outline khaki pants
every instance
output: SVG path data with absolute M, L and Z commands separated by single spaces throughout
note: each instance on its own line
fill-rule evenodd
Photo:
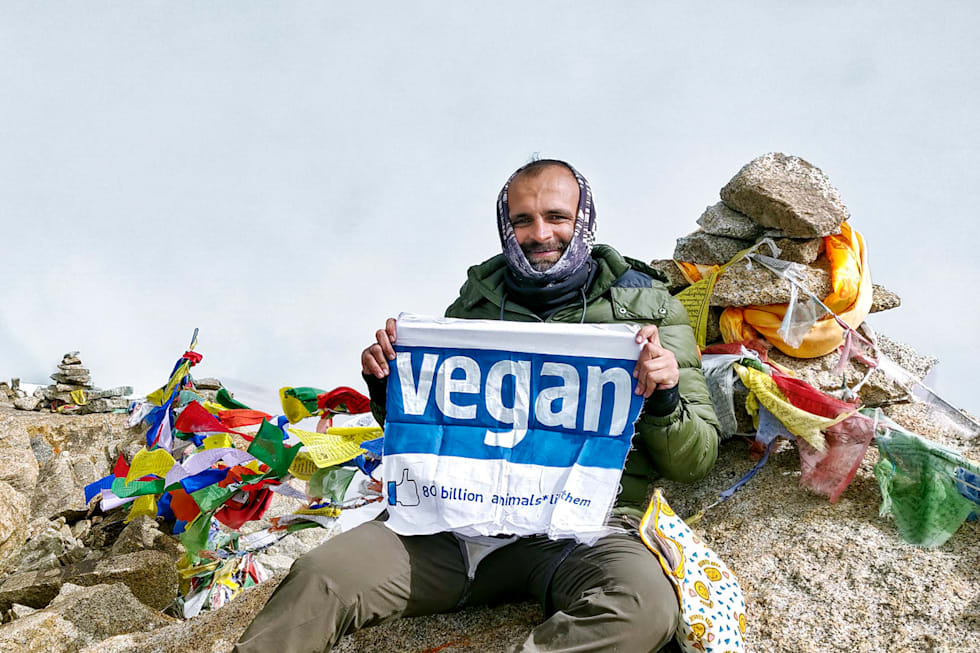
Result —
M 295 561 L 289 573 L 242 636 L 235 649 L 238 653 L 289 653 L 329 651 L 345 634 L 401 616 L 419 616 L 452 611 L 466 605 L 481 605 L 532 596 L 542 602 L 549 617 L 514 650 L 519 652 L 560 651 L 564 652 L 615 651 L 626 653 L 646 653 L 658 650 L 672 639 L 679 610 L 676 594 L 657 561 L 636 535 L 616 534 L 602 538 L 592 547 L 540 537 L 522 538 L 490 554 L 481 563 L 471 581 L 458 539 L 447 533 L 424 536 L 398 536 L 379 521 L 371 521 L 334 537 Z

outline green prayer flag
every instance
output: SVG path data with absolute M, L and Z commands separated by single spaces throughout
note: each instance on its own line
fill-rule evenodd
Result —
M 881 516 L 891 514 L 902 537 L 910 543 L 929 548 L 937 547 L 945 543 L 976 508 L 976 504 L 962 495 L 957 486 L 956 477 L 957 468 L 975 473 L 980 472 L 980 466 L 949 449 L 913 433 L 905 432 L 889 421 L 887 433 L 878 435 L 879 461 L 873 469 L 883 495 Z
M 288 447 L 283 444 L 283 435 L 281 430 L 267 421 L 263 421 L 254 439 L 246 451 L 260 461 L 267 464 L 277 479 L 287 475 L 288 470 L 300 448 L 300 446 Z
M 203 513 L 213 511 L 225 503 L 237 490 L 234 489 L 213 485 L 202 488 L 190 494 L 192 498 L 199 507 Z
M 227 409 L 250 409 L 250 407 L 234 399 L 226 388 L 220 388 L 216 395 L 216 402 Z
M 125 483 L 125 479 L 121 477 L 115 477 L 112 483 L 111 491 L 119 498 L 127 498 L 155 494 L 161 494 L 164 490 L 165 479 L 159 479 L 151 481 L 144 481 L 134 480 L 127 484 Z
M 198 552 L 202 549 L 206 548 L 211 525 L 212 512 L 202 512 L 193 520 L 179 536 L 190 560 L 195 561 L 198 559 Z
M 318 497 L 328 499 L 334 502 L 342 502 L 356 471 L 352 468 L 329 467 L 316 470 L 309 480 L 307 494 L 311 497 Z

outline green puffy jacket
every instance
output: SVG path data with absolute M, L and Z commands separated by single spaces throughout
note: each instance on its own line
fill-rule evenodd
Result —
M 674 353 L 680 369 L 679 384 L 680 401 L 673 413 L 663 417 L 641 414 L 621 482 L 623 488 L 617 500 L 617 512 L 636 513 L 644 508 L 649 481 L 657 477 L 690 482 L 697 481 L 706 475 L 716 461 L 719 427 L 700 367 L 700 357 L 685 309 L 667 290 L 661 275 L 642 262 L 624 257 L 608 245 L 595 245 L 592 256 L 600 266 L 584 303 L 572 302 L 553 313 L 546 322 L 657 324 L 662 345 Z M 516 321 L 542 321 L 536 314 L 506 298 L 504 280 L 506 265 L 502 254 L 470 268 L 458 299 L 445 311 L 446 318 L 501 319 Z

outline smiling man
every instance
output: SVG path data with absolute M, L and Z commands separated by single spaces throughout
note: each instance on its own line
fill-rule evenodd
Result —
M 646 397 L 609 524 L 619 530 L 589 546 L 570 540 L 551 540 L 543 536 L 523 537 L 466 538 L 449 533 L 402 537 L 384 526 L 383 517 L 338 535 L 296 561 L 289 574 L 238 643 L 236 651 L 327 651 L 346 633 L 396 617 L 446 612 L 463 607 L 529 597 L 539 600 L 548 616 L 515 651 L 620 651 L 626 653 L 658 651 L 672 639 L 678 615 L 677 595 L 653 554 L 646 549 L 636 532 L 651 480 L 659 477 L 689 482 L 701 479 L 715 464 L 719 429 L 700 368 L 700 359 L 685 309 L 668 292 L 657 272 L 607 246 L 594 244 L 595 214 L 589 183 L 569 163 L 540 159 L 522 167 L 511 176 L 498 196 L 497 217 L 503 253 L 471 268 L 457 300 L 446 310 L 446 317 L 552 322 L 631 323 L 641 326 L 636 337 L 642 348 L 634 370 L 638 393 Z M 383 424 L 386 384 L 397 334 L 393 318 L 360 357 L 376 418 Z

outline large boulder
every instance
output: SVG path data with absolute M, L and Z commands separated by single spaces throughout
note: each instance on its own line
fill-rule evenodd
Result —
M 143 633 L 132 633 L 116 636 L 82 649 L 81 653 L 229 653 L 239 637 L 266 602 L 284 576 L 276 576 L 257 586 L 245 590 L 230 603 L 219 609 L 203 612 L 197 617 Z
M 10 575 L 0 585 L 0 611 L 6 610 L 14 603 L 40 608 L 45 607 L 58 593 L 62 585 L 68 582 L 83 586 L 120 582 L 124 583 L 140 601 L 153 608 L 162 609 L 171 604 L 176 597 L 178 580 L 173 558 L 164 553 L 150 550 L 137 552 L 99 560 L 88 560 L 64 567 Z
M 740 261 L 730 267 L 718 278 L 708 305 L 717 307 L 775 304 L 789 302 L 792 284 L 757 264 L 750 265 L 745 261 Z M 801 283 L 819 297 L 826 297 L 832 290 L 829 266 L 825 257 L 821 256 L 812 263 L 802 268 Z M 676 293 L 689 285 L 683 275 L 671 259 L 652 260 L 650 266 L 665 276 L 667 285 L 671 293 Z M 880 284 L 873 284 L 873 295 L 871 313 L 897 308 L 901 303 L 900 297 Z
M 750 217 L 759 224 L 779 230 L 787 237 L 812 238 L 838 233 L 841 223 L 850 216 L 837 191 L 823 171 L 801 158 L 780 153 L 768 153 L 746 164 L 721 190 L 721 199 L 730 208 Z
M 722 201 L 707 207 L 697 221 L 704 232 L 714 235 L 750 241 L 754 241 L 766 233 L 767 228 L 757 223 L 751 218 L 728 207 Z
M 677 240 L 673 256 L 674 260 L 706 264 L 725 264 L 740 251 L 752 245 L 751 241 L 742 240 L 709 234 L 700 229 Z
M 28 519 L 30 512 L 30 501 L 26 496 L 18 492 L 8 483 L 0 481 L 0 573 L 8 571 L 17 561 L 24 543 Z
M 149 631 L 170 625 L 175 621 L 142 604 L 124 584 L 118 583 L 85 587 L 66 584 L 47 608 L 22 617 L 0 628 L 0 650 L 10 653 L 48 651 L 75 652 L 90 644 L 96 644 L 107 638 L 124 633 Z

